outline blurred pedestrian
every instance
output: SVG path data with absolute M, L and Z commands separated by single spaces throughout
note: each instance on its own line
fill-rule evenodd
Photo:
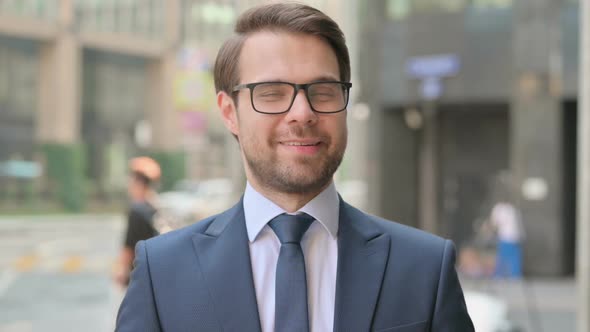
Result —
M 237 18 L 234 36 L 224 43 L 217 56 L 214 71 L 218 107 L 225 125 L 238 141 L 247 181 L 244 197 L 229 210 L 189 226 L 137 244 L 135 265 L 128 290 L 119 311 L 116 330 L 120 332 L 143 331 L 374 331 L 474 331 L 455 269 L 455 250 L 452 242 L 422 231 L 366 214 L 343 201 L 337 193 L 333 177 L 342 160 L 347 144 L 347 111 L 351 74 L 349 55 L 343 33 L 333 20 L 317 9 L 295 2 L 276 2 L 252 8 Z
M 520 212 L 515 205 L 515 190 L 513 187 L 513 178 L 509 171 L 501 170 L 494 178 L 492 198 L 495 203 L 492 207 L 487 221 L 482 228 L 489 234 L 495 235 L 496 243 L 495 242 L 496 250 L 494 276 L 501 278 L 517 278 L 522 277 L 522 242 L 525 236 Z
M 506 201 L 500 201 L 492 209 L 490 216 L 490 223 L 495 230 L 497 238 L 496 257 L 494 276 L 497 277 L 518 278 L 522 277 L 522 253 L 521 242 L 524 236 L 523 229 L 519 212 L 514 205 Z
M 124 241 L 114 273 L 114 278 L 117 283 L 122 286 L 127 286 L 135 255 L 134 252 L 136 244 L 140 241 L 148 239 L 155 236 L 159 233 L 154 224 L 154 217 L 156 213 L 156 209 L 154 203 L 156 194 L 154 187 L 160 179 L 161 173 L 160 167 L 157 162 L 148 157 L 138 157 L 130 160 L 129 165 L 129 175 L 127 188 L 130 201 L 130 205 L 127 215 L 127 224 Z

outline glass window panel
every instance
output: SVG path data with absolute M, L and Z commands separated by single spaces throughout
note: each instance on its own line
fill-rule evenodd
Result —
M 113 6 L 114 8 L 114 3 L 110 0 L 105 0 L 102 6 L 100 6 L 102 10 L 101 26 L 101 30 L 104 31 L 108 32 L 112 32 L 115 24 L 114 13 Z
M 41 18 L 47 18 L 47 4 L 49 4 L 45 1 L 37 0 L 35 0 L 33 5 L 34 7 L 33 11 L 35 12 L 35 16 Z
M 388 0 L 387 5 L 387 14 L 390 19 L 403 19 L 409 15 L 411 9 L 410 0 Z
M 433 11 L 440 11 L 453 12 L 458 11 L 464 8 L 468 4 L 467 0 L 412 0 L 412 11 L 422 11 L 426 12 Z
M 31 94 L 30 91 L 36 91 L 36 62 L 31 54 L 26 54 L 20 51 L 13 51 L 12 56 L 11 67 L 13 80 L 11 84 L 12 84 L 14 88 L 11 92 L 11 97 L 13 100 L 14 111 L 20 115 L 31 116 L 35 113 L 36 94 Z
M 513 0 L 472 0 L 472 6 L 477 9 L 499 8 L 508 8 L 512 6 Z
M 164 36 L 164 30 L 165 28 L 164 23 L 165 23 L 164 19 L 167 15 L 166 11 L 166 7 L 164 2 L 156 1 L 153 6 L 151 15 L 152 17 L 151 28 L 151 32 L 150 36 L 155 38 L 159 38 Z
M 8 87 L 9 89 L 8 80 L 8 66 L 6 52 L 2 49 L 0 49 L 0 110 L 3 104 L 7 101 L 8 95 Z
M 144 1 L 139 3 L 137 8 L 136 19 L 135 25 L 136 25 L 135 31 L 139 34 L 145 36 L 149 36 L 150 26 L 150 13 L 152 6 L 151 1 Z
M 403 19 L 413 14 L 423 12 L 458 12 L 463 10 L 467 7 L 479 9 L 502 8 L 510 8 L 513 4 L 513 0 L 387 0 L 387 16 L 391 19 Z M 569 0 L 572 1 L 579 1 L 577 0 Z
M 54 2 L 50 2 L 39 0 L 0 0 L 0 11 L 14 15 L 22 16 L 27 17 L 32 17 L 45 19 L 48 18 L 54 18 L 54 16 L 49 17 L 47 8 L 57 6 Z

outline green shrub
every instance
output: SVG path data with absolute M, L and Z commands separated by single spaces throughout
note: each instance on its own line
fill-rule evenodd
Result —
M 186 174 L 186 164 L 185 153 L 180 151 L 159 151 L 157 152 L 151 152 L 149 155 L 160 164 L 162 172 L 160 187 L 160 191 L 166 191 L 171 189 L 178 180 L 185 178 Z
M 82 144 L 63 144 L 46 143 L 39 147 L 45 158 L 47 176 L 56 186 L 57 195 L 58 199 L 66 210 L 75 212 L 83 210 L 85 206 L 87 197 L 86 188 L 86 180 L 84 175 L 85 165 L 85 152 Z

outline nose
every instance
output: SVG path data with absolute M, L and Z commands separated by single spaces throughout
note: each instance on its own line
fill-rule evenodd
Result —
M 313 124 L 317 122 L 318 116 L 312 109 L 303 89 L 298 91 L 298 92 L 289 111 L 286 117 L 289 122 L 297 122 L 309 125 Z

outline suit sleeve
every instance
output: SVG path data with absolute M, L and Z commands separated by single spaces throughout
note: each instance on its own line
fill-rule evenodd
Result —
M 444 249 L 438 290 L 431 330 L 439 332 L 471 332 L 475 331 L 466 306 L 463 293 L 455 268 L 455 247 L 451 241 L 446 240 Z
M 140 331 L 151 332 L 161 332 L 154 296 L 145 241 L 141 241 L 136 244 L 135 255 L 134 268 L 132 272 L 129 286 L 118 312 L 115 332 L 136 332 Z

